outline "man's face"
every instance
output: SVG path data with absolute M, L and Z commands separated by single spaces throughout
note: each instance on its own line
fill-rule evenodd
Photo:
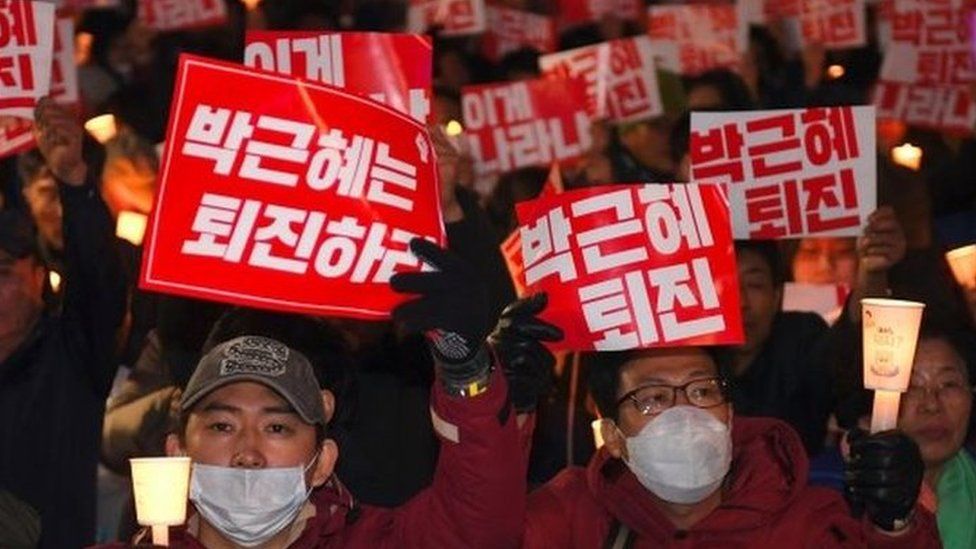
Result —
M 0 250 L 0 338 L 10 338 L 27 332 L 39 315 L 43 307 L 44 269 L 33 257 L 18 259 Z
M 56 250 L 63 250 L 62 221 L 62 207 L 56 181 L 50 174 L 45 171 L 24 187 L 23 194 L 32 216 L 40 234 L 45 243 Z
M 617 398 L 621 397 L 634 389 L 651 384 L 661 384 L 679 386 L 694 380 L 716 377 L 718 373 L 716 365 L 710 356 L 704 351 L 698 348 L 676 348 L 655 350 L 625 364 L 621 369 Z M 655 417 L 643 415 L 631 401 L 626 401 L 620 404 L 617 424 L 624 435 L 630 437 L 637 435 L 645 425 Z M 729 404 L 704 409 L 724 423 L 728 423 L 731 413 Z M 675 406 L 689 404 L 683 392 L 679 390 L 675 400 Z
M 306 473 L 307 486 L 319 486 L 331 475 L 337 455 L 335 444 L 328 440 L 320 447 L 316 442 L 316 430 L 314 426 L 303 421 L 287 401 L 274 391 L 262 384 L 244 381 L 230 384 L 215 390 L 199 401 L 191 411 L 185 430 L 182 450 L 197 463 L 227 467 L 260 469 L 307 466 L 319 457 Z M 172 447 L 169 453 L 176 453 Z
M 955 456 L 965 442 L 973 398 L 970 381 L 967 377 L 966 364 L 949 343 L 942 339 L 921 339 L 917 348 L 909 390 L 902 399 L 901 412 L 898 426 L 918 444 L 926 467 L 938 466 Z
M 801 283 L 824 284 L 844 284 L 852 288 L 856 283 L 858 261 L 855 238 L 849 238 L 824 237 L 825 238 L 806 238 L 801 241 L 793 260 L 792 266 L 794 281 Z
M 752 250 L 745 249 L 737 252 L 736 256 L 740 289 L 741 309 L 746 340 L 741 350 L 745 352 L 753 352 L 761 348 L 769 336 L 774 319 L 780 307 L 783 287 L 778 287 L 774 284 L 772 272 L 769 265 L 760 254 Z

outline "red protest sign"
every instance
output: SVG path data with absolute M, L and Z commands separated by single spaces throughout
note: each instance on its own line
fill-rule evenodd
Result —
M 0 0 L 0 116 L 4 115 L 32 119 L 34 107 L 38 99 L 48 94 L 50 85 L 54 32 L 54 5 L 24 0 Z
M 554 18 L 500 6 L 488 5 L 487 10 L 487 27 L 482 40 L 482 52 L 485 57 L 496 62 L 510 52 L 527 47 L 543 52 L 555 51 L 557 47 L 557 38 Z
M 411 114 L 417 121 L 428 121 L 431 115 L 432 47 L 430 38 L 416 35 L 360 32 L 350 33 L 326 33 L 314 31 L 247 31 L 244 65 L 283 74 L 300 77 L 310 81 L 328 84 L 376 100 L 402 112 Z
M 223 24 L 227 19 L 226 6 L 224 0 L 139 0 L 138 11 L 138 19 L 148 28 L 159 31 L 171 31 L 204 27 Z
M 970 0 L 949 3 L 918 0 L 901 0 L 894 3 L 891 19 L 891 40 L 887 49 L 874 99 L 881 117 L 898 119 L 917 125 L 972 134 L 976 111 L 970 98 L 969 86 L 976 78 L 972 61 L 970 17 L 976 3 Z
M 623 20 L 639 21 L 642 14 L 643 4 L 642 0 L 559 0 L 559 15 L 561 26 L 567 27 L 596 22 L 607 16 L 614 16 Z
M 736 67 L 740 60 L 740 52 L 745 50 L 744 35 L 740 30 L 735 4 L 723 4 L 660 5 L 648 7 L 648 34 L 651 38 L 658 66 L 671 71 L 688 75 L 696 75 L 711 69 Z
M 141 285 L 145 289 L 296 312 L 382 319 L 404 298 L 390 289 L 387 281 L 394 272 L 420 268 L 406 245 L 416 235 L 444 244 L 433 146 L 423 125 L 392 109 L 336 88 L 186 55 L 180 60 L 160 174 L 159 192 L 146 239 Z
M 701 183 L 725 183 L 727 187 L 733 222 L 733 234 L 736 239 L 764 239 L 793 238 L 812 235 L 829 236 L 857 236 L 876 204 L 875 116 L 873 107 L 832 107 L 788 110 L 736 112 L 693 112 L 691 116 L 690 155 L 692 180 Z
M 407 30 L 412 33 L 425 33 L 434 28 L 439 28 L 439 34 L 446 37 L 478 34 L 484 32 L 486 28 L 486 8 L 484 0 L 410 0 L 407 15 Z
M 586 83 L 592 113 L 598 118 L 608 118 L 617 122 L 627 122 L 660 115 L 664 112 L 657 80 L 652 44 L 648 35 L 606 42 L 542 56 L 539 61 L 539 65 L 544 74 L 566 77 L 583 78 Z
M 4 116 L 0 116 L 0 158 L 15 155 L 30 149 L 36 144 L 33 135 L 31 122 L 27 119 Z
M 519 230 L 515 230 L 500 244 L 500 249 L 517 295 L 521 297 L 525 295 L 526 287 L 524 272 L 524 264 L 522 256 L 521 241 Z M 547 178 L 537 198 L 544 198 L 561 194 L 564 190 L 560 168 L 558 163 L 553 163 Z
M 743 339 L 734 253 L 730 231 L 728 210 L 721 186 L 684 184 L 602 185 L 517 204 L 525 277 L 529 292 L 547 291 L 550 303 L 541 317 L 561 327 L 567 336 L 555 348 L 574 350 L 617 350 L 642 347 L 741 343 Z
M 465 133 L 478 175 L 495 174 L 530 166 L 544 166 L 556 161 L 572 163 L 582 157 L 590 147 L 590 118 L 587 111 L 585 91 L 583 81 L 554 78 L 544 78 L 517 82 L 462 87 L 462 108 Z

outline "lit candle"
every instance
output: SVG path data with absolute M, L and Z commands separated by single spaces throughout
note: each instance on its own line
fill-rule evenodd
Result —
M 954 249 L 946 253 L 946 258 L 954 276 L 958 283 L 963 287 L 971 290 L 976 289 L 976 244 Z
M 116 236 L 128 241 L 136 246 L 140 246 L 143 242 L 148 220 L 147 216 L 141 213 L 129 211 L 123 211 L 119 213 L 116 228 Z
M 62 276 L 57 272 L 52 270 L 48 272 L 50 286 L 54 293 L 58 293 L 62 282 Z
M 602 431 L 603 425 L 606 420 L 599 418 L 591 422 L 591 428 L 593 433 L 595 448 L 598 451 L 605 443 Z
M 891 151 L 892 158 L 895 163 L 915 171 L 919 170 L 923 153 L 921 148 L 915 146 L 910 143 L 905 143 L 900 146 L 893 147 Z
M 252 11 L 256 9 L 260 4 L 262 0 L 240 0 L 244 5 L 248 11 Z
M 186 514 L 191 462 L 189 457 L 158 457 L 156 458 L 134 458 L 130 459 L 134 497 L 137 517 L 137 521 L 140 525 L 152 527 L 153 545 L 169 546 L 168 527 L 184 524 Z
M 864 379 L 864 387 L 875 391 L 874 406 L 872 411 L 871 432 L 893 429 L 897 424 L 900 395 L 908 389 L 924 304 L 916 302 L 888 299 L 869 299 L 861 299 L 862 312 Z
M 834 64 L 828 67 L 826 72 L 829 79 L 834 80 L 838 79 L 844 76 L 845 72 L 845 69 L 842 65 Z
M 459 121 L 455 120 L 451 120 L 446 123 L 444 129 L 446 135 L 450 137 L 455 137 L 460 135 L 463 131 L 463 126 Z
M 94 117 L 85 122 L 84 127 L 99 143 L 104 144 L 113 138 L 117 135 L 117 127 L 114 115 L 110 114 L 106 114 Z

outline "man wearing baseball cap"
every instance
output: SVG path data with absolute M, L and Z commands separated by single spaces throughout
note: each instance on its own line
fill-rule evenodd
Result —
M 418 296 L 395 309 L 393 318 L 407 329 L 425 333 L 436 363 L 431 400 L 432 423 L 442 443 L 433 483 L 399 508 L 360 506 L 333 473 L 340 449 L 330 435 L 328 423 L 335 405 L 334 394 L 320 387 L 307 357 L 279 341 L 259 335 L 242 335 L 213 347 L 200 362 L 181 396 L 179 428 L 166 439 L 167 455 L 188 455 L 193 461 L 189 498 L 193 507 L 186 525 L 170 532 L 171 546 L 194 548 L 469 547 L 499 548 L 519 546 L 526 496 L 524 443 L 509 399 L 507 377 L 524 384 L 523 375 L 551 357 L 537 340 L 560 338 L 558 330 L 535 318 L 546 302 L 541 295 L 510 306 L 489 338 L 492 320 L 483 283 L 461 260 L 430 242 L 415 240 L 410 249 L 435 271 L 395 275 L 391 282 L 393 289 Z M 496 369 L 496 354 L 504 361 Z
M 40 516 L 40 548 L 80 547 L 95 541 L 96 475 L 104 403 L 115 373 L 114 340 L 125 311 L 125 285 L 108 211 L 91 182 L 93 178 L 81 156 L 82 129 L 70 113 L 43 99 L 35 112 L 35 137 L 49 170 L 58 179 L 58 192 L 64 206 L 63 227 L 65 246 L 66 287 L 63 311 L 58 314 L 45 311 L 42 297 L 47 274 L 39 258 L 33 226 L 25 214 L 11 211 L 0 212 L 0 489 L 30 506 Z M 11 546 L 0 538 L 0 546 Z

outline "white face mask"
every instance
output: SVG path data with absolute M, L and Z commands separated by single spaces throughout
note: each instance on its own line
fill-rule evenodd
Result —
M 715 491 L 722 483 L 730 467 L 731 461 L 731 436 L 728 426 L 703 409 L 692 406 L 683 405 L 670 408 L 646 424 L 636 436 L 625 438 L 628 454 L 627 465 L 643 486 L 665 501 L 683 504 L 697 503 Z
M 315 462 L 314 458 L 309 465 L 284 468 L 252 469 L 194 464 L 191 477 L 189 497 L 202 517 L 225 537 L 237 544 L 246 547 L 255 547 L 267 541 L 293 523 L 312 490 L 306 488 L 305 473 Z

